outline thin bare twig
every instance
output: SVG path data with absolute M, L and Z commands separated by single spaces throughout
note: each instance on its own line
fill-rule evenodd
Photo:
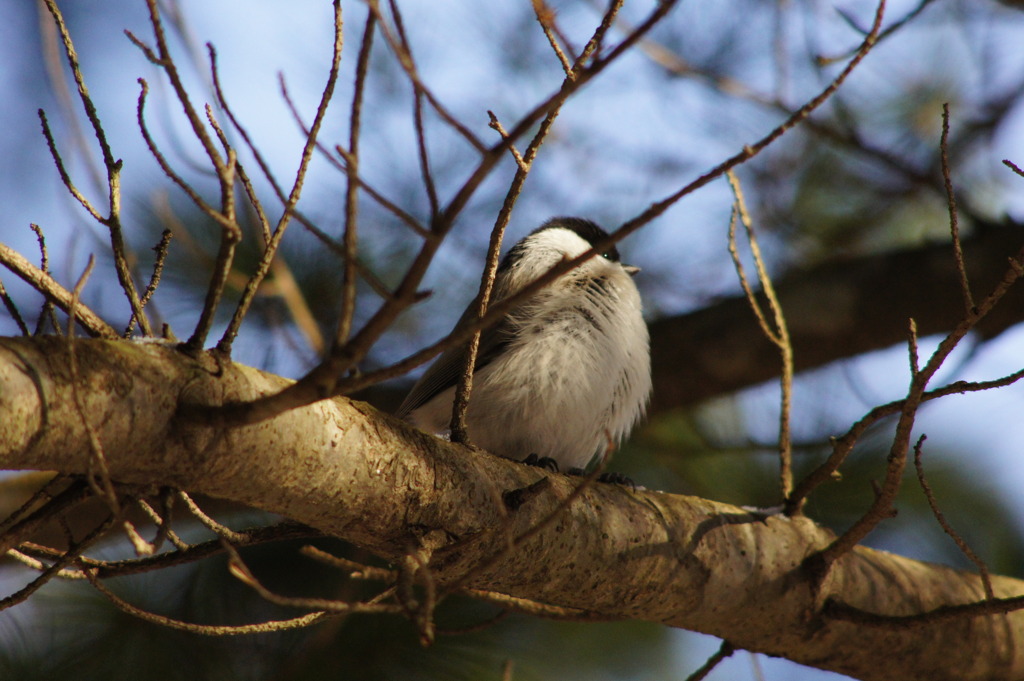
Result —
M 331 554 L 311 545 L 306 545 L 300 549 L 300 553 L 324 564 L 346 572 L 349 577 L 366 580 L 372 580 L 393 583 L 397 580 L 397 572 L 388 569 L 370 566 Z
M 23 336 L 29 336 L 32 335 L 12 298 L 10 296 L 1 280 L 0 283 L 0 298 L 11 317 L 15 322 Z
M 393 0 L 388 0 L 399 31 L 399 39 L 395 37 L 389 29 L 380 9 L 379 0 L 368 0 L 367 4 L 370 12 L 376 15 L 383 36 L 391 49 L 398 59 L 399 63 L 416 90 L 424 96 L 438 115 L 472 145 L 476 151 L 483 153 L 487 151 L 485 145 L 441 103 L 433 93 L 422 81 L 418 73 L 411 51 L 407 42 L 404 38 L 404 31 L 401 27 L 401 16 Z
M 572 79 L 575 77 L 573 71 L 572 64 L 562 49 L 555 34 L 556 30 L 555 11 L 543 0 L 532 0 L 532 4 L 536 18 L 561 65 L 567 78 Z
M 1017 174 L 1022 177 L 1024 177 L 1024 169 L 1022 169 L 1017 165 L 1013 162 L 1008 159 L 1005 159 L 1001 162 Z
M 865 514 L 826 548 L 808 559 L 808 564 L 819 576 L 823 576 L 834 561 L 858 544 L 883 520 L 891 515 L 892 504 L 900 487 L 909 449 L 910 438 L 918 409 L 924 400 L 928 383 L 963 337 L 989 313 L 1014 283 L 1024 275 L 1024 248 L 1010 259 L 1010 265 L 1002 279 L 978 306 L 975 313 L 967 316 L 942 340 L 925 365 L 911 380 L 907 396 L 901 403 L 900 414 L 888 459 L 886 476 L 879 493 Z M 833 460 L 842 461 L 853 445 L 853 441 L 847 441 L 842 448 L 836 447 L 825 466 L 839 465 Z M 793 498 L 801 498 L 794 492 Z
M 168 253 L 169 247 L 173 234 L 168 228 L 162 231 L 161 239 L 153 249 L 156 254 L 152 275 L 140 302 L 142 309 L 148 304 L 159 285 L 165 261 Z M 137 320 L 133 312 L 123 336 L 128 339 L 131 335 Z
M 69 483 L 61 493 L 65 492 L 69 489 L 77 486 L 68 474 L 57 473 L 38 488 L 31 496 L 16 509 L 11 512 L 0 524 L 0 536 L 4 536 L 9 530 L 33 512 L 40 503 L 49 503 L 57 496 L 56 487 L 65 483 Z
M 992 601 L 995 597 L 988 568 L 986 564 L 970 547 L 966 542 L 950 525 L 939 507 L 933 491 L 926 479 L 922 459 L 922 450 L 926 436 L 922 434 L 915 445 L 914 450 L 914 463 L 919 483 L 935 518 L 944 531 L 954 542 L 960 550 L 977 568 L 987 598 Z
M 38 108 L 37 113 L 41 124 L 44 137 L 62 182 L 69 193 L 98 223 L 103 221 L 103 216 L 81 192 L 74 183 L 65 167 L 63 160 L 58 150 L 44 110 Z
M 787 504 L 801 504 L 812 491 L 834 476 L 861 436 L 872 426 L 887 417 L 900 413 L 906 401 L 901 399 L 875 407 L 857 422 L 842 436 L 833 440 L 832 445 L 833 450 L 828 459 L 798 483 Z M 958 381 L 942 387 L 928 391 L 922 396 L 922 403 L 950 395 L 985 391 L 1010 385 L 1024 378 L 1024 368 L 999 379 L 976 382 Z
M 301 154 L 299 165 L 289 194 L 285 202 L 281 216 L 255 270 L 246 283 L 234 313 L 217 345 L 217 350 L 229 357 L 234 339 L 260 285 L 270 268 L 271 263 L 277 252 L 285 233 L 294 209 L 300 198 L 309 164 L 315 149 L 316 140 L 334 91 L 339 72 L 343 44 L 342 15 L 340 0 L 333 0 L 334 36 L 331 65 L 325 87 Z
M 955 263 L 957 268 L 966 316 L 974 313 L 975 307 L 968 279 L 960 237 L 957 204 L 951 178 L 948 150 L 949 120 L 949 103 L 943 103 L 942 130 L 940 141 L 940 151 L 941 167 L 948 204 L 949 219 Z
M 55 494 L 51 494 L 48 483 L 35 499 L 36 503 L 45 496 L 48 500 L 36 509 L 26 504 L 13 513 L 0 524 L 0 555 L 19 544 L 49 520 L 85 501 L 90 495 L 90 489 L 84 481 L 74 480 L 66 488 Z
M 343 240 L 343 263 L 341 308 L 334 341 L 336 345 L 343 345 L 350 336 L 356 306 L 358 219 L 358 178 L 359 141 L 361 132 L 362 106 L 368 68 L 376 22 L 376 15 L 368 11 L 357 60 L 354 89 L 350 113 L 349 145 L 346 158 L 345 222 Z
M 791 413 L 794 366 L 793 348 L 781 304 L 766 268 L 745 202 L 739 181 L 734 172 L 729 170 L 726 175 L 735 197 L 735 206 L 729 229 L 729 249 L 743 289 L 765 335 L 779 350 L 782 363 L 778 450 L 780 466 L 779 478 L 781 495 L 783 500 L 789 497 L 793 489 L 791 426 Z M 737 216 L 744 227 L 760 285 L 772 314 L 773 324 L 769 324 L 752 289 L 746 279 L 736 245 L 735 228 Z
M 165 175 L 181 188 L 196 207 L 224 229 L 230 228 L 230 223 L 224 215 L 210 204 L 187 182 L 176 172 L 164 156 L 151 135 L 145 120 L 145 105 L 148 100 L 149 88 L 148 81 L 139 77 L 140 93 L 137 101 L 136 116 L 140 131 L 149 150 Z
M 204 512 L 185 491 L 178 490 L 178 497 L 183 501 L 190 512 L 199 522 L 220 537 L 234 543 L 243 543 L 246 537 L 241 533 L 239 533 L 218 522 Z
M 62 332 L 54 310 L 54 302 L 48 297 L 46 297 L 39 316 L 34 333 L 37 336 L 43 333 L 46 321 L 50 321 L 54 333 L 61 336 Z M 43 273 L 49 275 L 50 272 L 48 252 L 44 233 L 39 225 L 32 223 L 29 227 L 36 235 L 40 253 L 40 268 Z
M 83 551 L 100 539 L 110 528 L 114 523 L 114 515 L 109 515 L 103 522 L 92 530 L 80 541 L 70 543 L 67 550 L 49 566 L 45 567 L 37 577 L 24 587 L 0 600 L 0 611 L 27 600 L 33 594 L 53 578 L 59 576 L 62 571 L 77 560 Z
M 227 540 L 222 540 L 229 557 L 228 568 L 232 575 L 251 588 L 264 599 L 278 605 L 317 610 L 319 615 L 360 613 L 397 614 L 402 612 L 401 606 L 394 604 L 382 604 L 373 599 L 368 602 L 351 603 L 339 600 L 315 598 L 301 598 L 284 596 L 275 593 L 263 585 L 254 575 L 242 559 L 238 551 Z
M 316 612 L 285 620 L 271 620 L 253 624 L 241 625 L 205 625 L 186 622 L 147 611 L 129 603 L 115 594 L 100 582 L 96 575 L 96 568 L 82 567 L 83 572 L 93 587 L 114 604 L 119 610 L 148 622 L 169 628 L 209 636 L 230 636 L 273 632 L 306 627 L 332 616 L 332 613 Z
M 151 544 L 155 552 L 159 550 L 165 538 L 172 543 L 177 550 L 181 551 L 189 549 L 190 545 L 183 540 L 171 529 L 172 511 L 172 504 L 174 497 L 174 491 L 166 487 L 161 490 L 162 513 L 158 513 L 145 499 L 137 499 L 136 503 L 143 512 L 157 527 L 157 532 Z
M 320 152 L 325 160 L 338 170 L 355 181 L 360 189 L 364 191 L 382 207 L 396 217 L 420 237 L 426 239 L 434 238 L 431 232 L 420 224 L 418 220 L 361 178 L 357 170 L 351 174 L 348 167 L 353 160 L 346 149 L 339 145 L 334 146 L 337 157 L 325 146 L 318 139 L 315 144 L 316 150 Z M 339 246 L 332 238 L 325 236 L 323 232 L 314 226 L 310 220 L 304 217 L 298 209 L 293 209 L 294 217 L 319 239 L 344 258 L 343 246 Z M 305 123 L 288 91 L 286 84 L 282 79 L 281 85 L 282 95 L 295 121 L 304 136 L 309 136 L 310 128 Z M 268 178 L 275 192 L 282 202 L 286 201 L 283 191 L 273 178 Z M 367 268 L 360 264 L 361 274 Z
M 96 578 L 104 578 L 135 575 L 191 563 L 226 551 L 220 537 L 216 539 L 199 543 L 175 550 L 140 558 L 114 561 L 107 561 L 81 556 L 78 561 L 82 567 L 93 569 Z M 232 544 L 237 548 L 296 538 L 309 538 L 319 534 L 310 528 L 296 523 L 286 522 L 274 526 L 251 528 L 239 533 L 243 539 Z M 18 548 L 27 555 L 48 560 L 58 559 L 64 552 L 29 542 L 23 542 Z M 76 573 L 75 579 L 85 577 Z
M 703 665 L 688 676 L 686 681 L 702 681 L 721 662 L 732 655 L 735 651 L 735 647 L 727 641 L 723 641 L 719 650 L 711 656 L 708 659 Z
M 65 185 L 72 194 L 95 219 L 108 228 L 115 267 L 119 282 L 144 334 L 151 337 L 152 331 L 148 320 L 144 315 L 128 263 L 127 250 L 122 233 L 120 216 L 121 200 L 120 176 L 123 161 L 114 158 L 94 104 L 84 80 L 74 45 L 55 0 L 44 0 L 47 8 L 54 20 L 61 37 L 70 68 L 84 109 L 99 144 L 107 174 L 108 204 L 108 215 L 102 218 L 96 210 L 92 209 L 81 194 L 73 190 L 67 172 L 63 170 L 44 116 L 40 113 L 47 139 Z

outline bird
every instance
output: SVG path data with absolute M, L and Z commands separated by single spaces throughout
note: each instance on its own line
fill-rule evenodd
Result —
M 621 263 L 618 250 L 612 245 L 556 279 L 509 310 L 499 322 L 482 330 L 465 424 L 471 443 L 495 455 L 580 475 L 593 459 L 602 459 L 629 434 L 644 415 L 651 391 L 649 336 L 643 317 L 641 298 L 633 279 L 639 268 Z M 558 264 L 578 256 L 607 240 L 609 234 L 591 220 L 575 217 L 553 217 L 516 243 L 503 257 L 495 276 L 492 299 L 495 303 L 513 295 Z M 414 385 L 397 411 L 398 416 L 427 432 L 447 436 L 456 388 L 466 359 L 466 344 L 444 352 Z M 475 306 L 471 304 L 455 326 L 456 330 L 475 319 Z

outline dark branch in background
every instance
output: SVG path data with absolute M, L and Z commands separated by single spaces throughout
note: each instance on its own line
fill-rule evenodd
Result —
M 949 243 L 938 243 L 918 248 L 829 262 L 784 276 L 776 285 L 782 309 L 801 311 L 788 318 L 796 371 L 804 371 L 879 349 L 890 347 L 905 340 L 906 319 L 913 317 L 921 337 L 950 331 L 960 321 L 960 309 L 948 302 L 960 298 L 959 276 L 949 258 Z M 653 321 L 651 327 L 654 392 L 650 413 L 694 406 L 706 400 L 778 377 L 777 348 L 761 336 L 746 299 L 738 295 L 681 316 Z M 1002 262 L 1024 244 L 1024 225 L 978 225 L 972 235 L 962 241 L 966 271 L 977 288 L 992 289 L 1001 275 L 991 264 Z M 1016 288 L 1007 292 L 1005 301 L 976 325 L 974 332 L 989 339 L 1024 320 L 1024 289 Z

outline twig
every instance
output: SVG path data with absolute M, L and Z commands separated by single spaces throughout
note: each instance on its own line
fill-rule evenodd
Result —
M 69 565 L 75 562 L 84 550 L 93 544 L 107 532 L 114 523 L 114 515 L 109 515 L 104 521 L 90 532 L 80 542 L 71 542 L 65 552 L 49 566 L 42 570 L 41 574 L 21 589 L 0 600 L 0 611 L 25 601 L 40 588 L 63 571 Z
M 69 483 L 60 494 L 79 485 L 68 475 L 60 473 L 54 475 L 37 490 L 23 503 L 6 517 L 0 524 L 0 536 L 4 535 L 13 527 L 32 513 L 34 508 L 44 500 L 48 503 L 54 500 L 57 495 L 54 490 L 58 485 Z
M 914 462 L 918 480 L 933 514 L 945 533 L 951 538 L 963 554 L 977 567 L 987 599 L 991 600 L 995 599 L 988 568 L 984 561 L 979 558 L 966 542 L 950 525 L 939 507 L 933 491 L 926 479 L 922 459 L 922 447 L 926 437 L 922 434 L 915 445 L 914 450 Z
M 204 512 L 185 491 L 178 490 L 178 496 L 186 505 L 189 511 L 203 525 L 220 537 L 234 543 L 243 543 L 245 540 L 245 536 L 237 532 L 218 522 Z
M 108 202 L 108 215 L 102 218 L 95 209 L 91 209 L 80 193 L 73 191 L 70 180 L 60 162 L 44 116 L 40 113 L 48 143 L 57 163 L 62 179 L 72 194 L 95 219 L 108 228 L 117 277 L 144 334 L 151 337 L 152 331 L 148 320 L 144 315 L 128 263 L 127 251 L 121 228 L 120 216 L 121 198 L 120 176 L 123 161 L 114 158 L 94 104 L 85 83 L 78 60 L 77 54 L 61 13 L 54 0 L 44 0 L 47 8 L 56 23 L 82 104 L 99 144 L 107 174 Z
M 546 618 L 570 621 L 608 621 L 610 617 L 594 612 L 577 608 L 556 606 L 496 592 L 477 589 L 466 589 L 462 592 L 472 598 L 499 605 L 509 610 Z
M 921 0 L 917 7 L 914 8 L 901 18 L 894 22 L 878 35 L 878 42 L 889 37 L 919 15 L 934 0 Z M 819 56 L 815 59 L 820 66 L 824 66 L 849 56 L 852 52 L 848 52 L 834 57 Z M 849 15 L 840 10 L 840 14 L 847 22 L 850 26 L 862 34 L 866 33 L 862 27 L 858 27 Z
M 196 207 L 224 229 L 229 228 L 230 224 L 227 218 L 200 196 L 198 192 L 175 171 L 160 150 L 150 133 L 145 120 L 145 107 L 149 92 L 148 82 L 144 78 L 139 78 L 140 92 L 137 102 L 136 117 L 140 130 L 149 150 L 165 175 L 181 188 Z
M 173 234 L 170 229 L 164 229 L 159 242 L 153 249 L 156 254 L 152 275 L 140 302 L 142 309 L 148 304 L 155 292 L 160 282 L 165 261 L 168 253 L 169 247 Z M 126 338 L 130 338 L 135 325 L 137 321 L 135 314 L 133 313 L 123 335 Z
M 187 351 L 194 353 L 201 349 L 212 326 L 215 313 L 220 301 L 233 260 L 235 248 L 242 236 L 235 217 L 234 192 L 236 157 L 233 149 L 228 149 L 222 157 L 196 109 L 192 103 L 167 44 L 157 0 L 146 0 L 157 48 L 155 52 L 129 32 L 125 31 L 131 41 L 139 47 L 152 62 L 163 69 L 191 126 L 193 133 L 202 146 L 213 167 L 221 188 L 221 209 L 217 211 L 210 208 L 209 212 L 221 227 L 221 240 L 216 263 L 208 286 L 203 308 L 193 333 L 184 346 Z M 206 202 L 199 202 L 198 206 L 202 209 Z M 151 150 L 156 146 L 147 141 Z M 141 97 L 139 116 L 141 122 Z M 190 196 L 195 202 L 194 191 Z
M 350 174 L 348 166 L 353 160 L 346 149 L 339 145 L 334 147 L 338 157 L 333 154 L 317 139 L 315 146 L 325 160 L 347 177 L 352 177 L 353 181 L 382 207 L 396 217 L 420 237 L 426 239 L 434 238 L 431 232 L 422 226 L 417 219 L 363 180 L 358 174 L 358 168 L 354 174 Z M 292 212 L 296 218 L 328 246 L 343 256 L 345 251 L 332 238 L 325 236 L 321 230 L 311 226 L 311 222 L 296 209 Z M 282 80 L 282 95 L 293 117 L 303 134 L 308 137 L 311 129 L 305 124 L 285 84 Z M 269 180 L 281 202 L 287 201 L 285 195 L 272 176 Z M 361 272 L 365 267 L 360 265 Z
M 242 237 L 242 233 L 237 221 L 234 203 L 234 193 L 233 189 L 236 165 L 236 151 L 232 148 L 227 151 L 227 162 L 221 176 L 222 202 L 220 213 L 227 220 L 222 226 L 218 251 L 200 316 L 192 335 L 184 346 L 185 352 L 195 353 L 201 350 L 213 326 L 217 310 L 233 266 L 235 250 Z
M 1016 281 L 1024 274 L 1024 248 L 1010 259 L 1010 265 L 1003 278 L 986 298 L 979 304 L 975 313 L 967 316 L 942 340 L 925 365 L 911 380 L 907 395 L 900 408 L 900 416 L 889 454 L 886 476 L 879 494 L 864 515 L 825 549 L 809 558 L 806 564 L 821 578 L 835 560 L 858 544 L 883 520 L 891 515 L 892 504 L 899 489 L 906 463 L 911 433 L 917 412 L 924 399 L 927 384 L 963 337 L 983 319 Z M 851 440 L 844 444 L 842 455 L 836 448 L 830 459 L 842 460 L 854 444 Z
M 301 554 L 340 570 L 346 571 L 349 577 L 367 580 L 373 580 L 394 583 L 397 579 L 397 572 L 388 569 L 370 566 L 328 553 L 312 545 L 306 545 L 299 550 Z
M 733 171 L 729 170 L 726 175 L 735 197 L 735 207 L 729 229 L 729 249 L 743 289 L 765 335 L 779 350 L 782 363 L 778 450 L 780 466 L 779 478 L 781 495 L 783 500 L 789 497 L 793 489 L 791 426 L 791 411 L 794 368 L 793 348 L 781 304 L 767 271 L 745 202 L 739 181 Z M 773 317 L 774 327 L 769 324 L 745 275 L 736 244 L 735 227 L 737 216 L 744 227 L 760 284 Z
M 95 568 L 82 567 L 83 572 L 93 587 L 109 600 L 120 610 L 145 621 L 178 630 L 209 636 L 228 636 L 274 632 L 305 627 L 309 626 L 330 617 L 332 613 L 316 612 L 285 620 L 271 620 L 253 624 L 241 625 L 206 625 L 191 623 L 156 614 L 133 605 L 120 598 L 101 583 L 97 578 Z
M 59 335 L 63 334 L 54 311 L 54 306 L 52 300 L 46 296 L 39 317 L 34 334 L 37 336 L 43 333 L 45 322 L 49 320 L 53 328 L 53 332 Z M 41 227 L 35 223 L 31 223 L 30 228 L 36 235 L 40 253 L 40 268 L 43 273 L 49 275 L 50 271 L 48 254 L 45 237 Z
M 1008 159 L 1005 159 L 1001 162 L 1017 174 L 1022 177 L 1024 177 L 1024 169 L 1022 169 L 1017 165 L 1013 162 Z
M 274 593 L 259 581 L 244 562 L 237 550 L 227 540 L 221 540 L 229 557 L 228 567 L 231 574 L 256 592 L 259 596 L 272 603 L 285 606 L 318 610 L 321 616 L 331 613 L 338 614 L 361 613 L 396 614 L 402 612 L 399 605 L 383 604 L 374 601 L 352 603 L 331 599 L 289 597 Z
M 52 496 L 46 493 L 49 498 L 40 508 L 30 511 L 28 506 L 24 506 L 19 509 L 0 524 L 0 555 L 4 554 L 7 550 L 21 543 L 25 537 L 29 536 L 50 519 L 79 504 L 89 497 L 90 491 L 88 485 L 83 481 L 75 480 L 67 488 Z M 36 500 L 43 498 L 37 496 Z
M 823 614 L 829 618 L 863 625 L 896 630 L 919 629 L 923 625 L 982 616 L 1001 615 L 1024 609 L 1024 596 L 989 599 L 966 604 L 941 606 L 920 614 L 902 615 L 887 615 L 869 612 L 833 599 L 828 599 L 823 608 Z
M 971 315 L 976 311 L 967 275 L 959 229 L 957 205 L 951 178 L 948 153 L 949 117 L 949 103 L 943 103 L 942 130 L 940 141 L 940 155 L 942 172 L 948 203 L 949 219 L 954 257 L 959 277 L 966 315 Z
M 357 60 L 354 89 L 350 113 L 349 144 L 345 167 L 346 174 L 345 217 L 342 254 L 343 260 L 342 291 L 341 309 L 334 339 L 336 345 L 343 345 L 350 336 L 356 305 L 357 257 L 358 175 L 359 141 L 361 132 L 362 107 L 366 78 L 376 22 L 376 15 L 368 11 Z
M 687 677 L 686 681 L 702 681 L 722 661 L 732 655 L 735 651 L 735 647 L 727 641 L 723 641 L 719 650 L 715 653 L 699 668 Z
M 44 110 L 40 108 L 37 113 L 40 120 L 44 137 L 62 182 L 74 199 L 98 222 L 102 222 L 104 218 L 74 184 L 65 166 L 62 158 L 58 150 Z
M 21 255 L 6 245 L 0 243 L 0 263 L 64 311 L 69 312 L 72 295 L 48 274 L 33 265 Z M 118 333 L 88 307 L 80 304 L 76 307 L 74 318 L 91 336 L 108 339 L 115 339 L 119 337 Z
M 315 149 L 316 140 L 334 91 L 339 72 L 343 42 L 342 20 L 340 0 L 333 0 L 334 38 L 332 49 L 332 60 L 327 80 L 308 135 L 303 148 L 299 164 L 291 190 L 284 205 L 282 214 L 266 246 L 259 262 L 244 288 L 234 313 L 217 345 L 217 349 L 226 356 L 230 356 L 232 344 L 259 286 L 269 270 L 272 261 L 284 236 L 294 208 L 299 201 L 309 164 Z
M 570 61 L 561 48 L 555 35 L 555 11 L 543 0 L 532 0 L 532 4 L 536 18 L 555 54 L 562 66 L 566 77 L 570 79 L 574 78 L 573 68 Z
M 908 350 L 911 376 L 915 376 L 920 372 L 919 357 L 918 336 L 916 322 L 911 317 L 908 321 Z
M 15 303 L 8 293 L 0 279 L 0 298 L 11 317 L 15 322 L 23 336 L 30 336 L 31 334 Z
M 191 563 L 226 551 L 220 537 L 212 540 L 195 544 L 185 548 L 140 558 L 116 561 L 105 561 L 81 556 L 78 561 L 83 567 L 93 569 L 96 578 L 103 578 L 134 575 Z M 297 538 L 308 538 L 319 534 L 310 528 L 296 523 L 286 522 L 274 526 L 253 528 L 241 532 L 242 540 L 233 543 L 236 547 L 253 546 L 281 540 Z M 51 559 L 59 558 L 63 552 L 29 542 L 23 542 L 18 548 L 27 555 Z
M 404 31 L 401 27 L 401 16 L 393 0 L 388 0 L 401 36 L 397 40 L 388 27 L 381 12 L 378 0 L 368 0 L 367 4 L 370 12 L 376 15 L 382 34 L 416 91 L 422 93 L 438 115 L 472 145 L 477 152 L 485 153 L 486 147 L 466 126 L 456 119 L 421 80 L 408 44 L 402 35 Z
M 508 150 L 516 162 L 518 167 L 525 172 L 528 172 L 529 168 L 523 157 L 513 143 L 507 132 L 496 115 L 493 111 L 488 110 L 488 114 L 490 121 L 488 126 L 498 132 L 502 139 L 508 141 Z
M 172 513 L 174 493 L 171 488 L 166 487 L 161 489 L 162 513 L 158 513 L 144 498 L 135 500 L 139 507 L 157 527 L 157 532 L 151 544 L 155 552 L 159 550 L 165 538 L 169 540 L 177 550 L 181 551 L 189 549 L 190 545 L 180 538 L 171 528 Z
M 481 321 L 486 316 L 497 272 L 503 237 L 516 202 L 522 190 L 536 156 L 561 110 L 564 99 L 557 102 L 547 114 L 522 155 L 518 153 L 495 115 L 490 111 L 491 125 L 508 144 L 511 152 L 517 163 L 517 169 L 491 232 L 486 262 L 474 307 L 476 319 Z M 480 329 L 471 335 L 467 344 L 459 382 L 456 386 L 449 429 L 451 441 L 468 445 L 470 441 L 465 422 L 468 408 L 481 334 Z M 581 55 L 578 62 L 566 70 L 563 89 L 568 89 L 576 79 L 577 67 L 581 67 L 586 56 Z M 588 45 L 595 44 L 598 35 L 612 20 L 606 15 Z M 614 3 L 607 14 L 613 16 L 619 5 Z
M 833 451 L 826 461 L 816 468 L 798 483 L 787 504 L 801 504 L 812 491 L 828 480 L 832 478 L 861 436 L 872 426 L 884 418 L 900 413 L 904 406 L 906 400 L 900 399 L 875 407 L 851 427 L 843 436 L 833 439 L 832 445 Z M 1024 378 L 1024 368 L 995 380 L 976 382 L 958 381 L 942 387 L 928 391 L 922 397 L 922 402 L 926 402 L 953 394 L 962 394 L 994 389 L 1012 384 Z

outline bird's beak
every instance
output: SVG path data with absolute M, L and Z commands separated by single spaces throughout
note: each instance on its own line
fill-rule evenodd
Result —
M 623 269 L 631 276 L 634 276 L 641 271 L 641 268 L 636 266 L 630 265 L 622 265 Z

